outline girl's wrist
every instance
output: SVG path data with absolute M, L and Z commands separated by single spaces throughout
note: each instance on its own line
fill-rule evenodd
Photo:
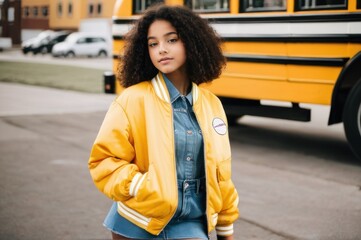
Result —
M 217 240 L 233 240 L 233 235 L 229 236 L 217 236 Z

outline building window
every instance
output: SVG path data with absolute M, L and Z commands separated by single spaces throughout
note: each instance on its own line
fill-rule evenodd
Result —
M 33 15 L 32 13 L 33 17 L 38 17 L 38 8 L 36 5 L 35 8 L 34 6 L 32 10 L 34 11 L 32 11 Z
M 30 13 L 29 7 L 24 7 L 23 14 L 24 17 L 29 17 Z
M 8 14 L 7 12 L 8 16 L 8 22 L 14 22 L 15 18 L 15 8 L 13 7 L 9 7 L 8 10 Z
M 103 4 L 99 3 L 97 5 L 97 14 L 100 15 L 102 14 L 102 5 Z
M 164 0 L 134 0 L 133 3 L 133 12 L 136 13 L 143 13 L 147 8 L 153 4 L 162 2 L 163 4 Z
M 72 2 L 69 2 L 68 5 L 68 15 L 72 15 L 73 7 Z
M 43 17 L 47 17 L 48 15 L 48 6 L 42 6 L 41 8 L 41 12 Z
M 63 11 L 62 6 L 62 4 L 60 0 L 58 3 L 58 9 L 57 13 L 58 11 L 58 16 L 61 16 L 62 14 L 62 9 Z
M 93 4 L 89 4 L 88 9 L 88 15 L 91 16 L 93 15 L 94 11 L 94 5 Z
M 242 12 L 253 12 L 258 11 L 256 12 L 277 11 L 285 11 L 286 9 L 286 0 L 244 0 L 240 10 Z
M 194 11 L 199 12 L 229 12 L 229 0 L 185 0 L 185 5 Z

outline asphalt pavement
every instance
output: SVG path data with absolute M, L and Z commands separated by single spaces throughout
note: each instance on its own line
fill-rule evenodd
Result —
M 0 83 L 0 182 L 0 239 L 32 239 L 36 240 L 45 239 L 110 239 L 109 232 L 102 226 L 102 222 L 111 204 L 110 200 L 97 191 L 91 180 L 87 166 L 87 162 L 91 147 L 106 111 L 115 95 L 111 94 L 92 94 L 10 83 Z M 289 238 L 283 237 L 247 221 L 239 220 L 235 223 L 239 236 L 234 239 L 271 239 L 280 240 Z
M 0 82 L 0 239 L 32 239 L 36 240 L 49 239 L 110 239 L 110 234 L 101 224 L 112 202 L 96 189 L 90 177 L 87 164 L 91 147 L 109 105 L 116 95 L 111 94 L 94 94 L 25 85 Z M 320 139 L 316 141 L 325 142 L 327 146 L 341 146 L 341 152 L 330 151 L 326 153 L 311 145 L 311 138 L 299 139 L 302 135 L 279 131 L 272 132 L 275 126 L 255 128 L 259 120 L 251 120 L 240 128 L 231 129 L 234 160 L 234 179 L 241 196 L 241 217 L 235 224 L 235 240 L 268 240 L 301 239 L 354 240 L 361 239 L 361 228 L 359 228 L 361 218 L 360 189 L 361 165 L 333 161 L 333 154 L 337 158 L 353 158 L 337 129 L 337 138 L 328 142 Z M 70 64 L 63 59 L 50 60 L 48 56 L 38 57 L 23 56 L 14 51 L 7 56 L 0 54 L 0 59 L 27 61 L 31 60 L 57 64 Z M 87 66 L 96 65 L 96 59 L 77 59 L 77 64 Z M 97 67 L 107 70 L 111 63 L 111 59 L 104 59 Z M 282 143 L 268 141 L 276 136 L 286 138 Z M 290 125 L 292 133 L 304 131 L 296 125 Z M 305 153 L 300 161 L 298 152 Z M 263 136 L 259 138 L 251 138 L 256 134 Z
M 109 234 L 102 226 L 102 220 L 111 202 L 99 192 L 92 183 L 87 167 L 87 162 L 91 146 L 110 102 L 114 99 L 114 95 L 96 94 L 90 94 L 17 84 L 0 83 L 0 159 L 1 163 L 0 174 L 0 239 L 102 239 L 109 239 Z

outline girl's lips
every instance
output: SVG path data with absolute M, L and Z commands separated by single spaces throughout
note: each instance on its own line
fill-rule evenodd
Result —
M 167 63 L 171 60 L 173 59 L 171 58 L 163 58 L 158 61 L 160 63 Z

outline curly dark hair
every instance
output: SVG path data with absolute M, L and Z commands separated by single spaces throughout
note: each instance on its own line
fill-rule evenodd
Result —
M 140 19 L 136 21 L 133 27 L 125 37 L 125 45 L 124 54 L 121 62 L 119 66 L 119 78 L 123 87 L 128 87 L 143 81 L 151 80 L 159 71 L 154 66 L 151 61 L 148 50 L 147 36 L 150 25 L 156 20 L 165 20 L 171 23 L 176 30 L 185 47 L 186 55 L 186 68 L 189 79 L 194 83 L 199 84 L 211 81 L 220 76 L 226 61 L 221 49 L 221 39 L 207 21 L 196 14 L 186 7 L 178 6 L 167 6 L 163 4 L 157 4 L 147 9 Z

